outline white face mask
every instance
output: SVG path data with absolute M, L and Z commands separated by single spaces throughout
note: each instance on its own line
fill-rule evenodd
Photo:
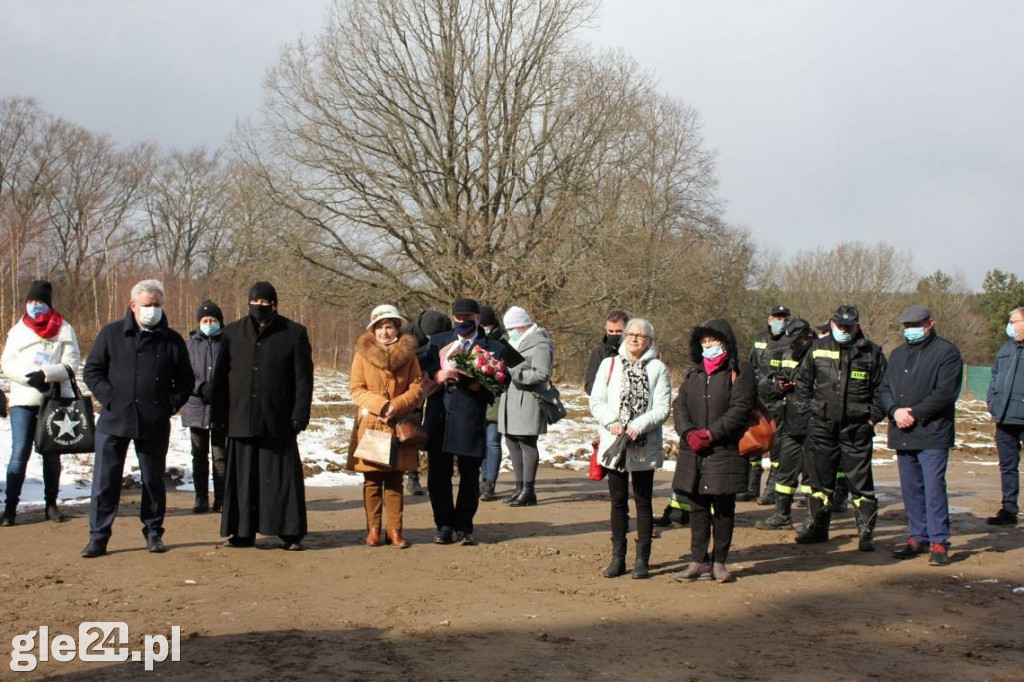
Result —
M 151 328 L 158 324 L 162 318 L 162 308 L 157 306 L 139 306 L 137 317 L 139 324 L 147 328 Z

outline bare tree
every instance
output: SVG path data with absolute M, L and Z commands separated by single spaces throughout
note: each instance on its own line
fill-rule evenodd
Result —
M 172 150 L 160 159 L 145 191 L 145 206 L 150 228 L 147 236 L 152 245 L 154 259 L 163 272 L 186 281 L 208 274 L 215 266 L 224 227 L 224 213 L 225 195 L 220 151 L 209 154 L 202 147 L 185 151 Z

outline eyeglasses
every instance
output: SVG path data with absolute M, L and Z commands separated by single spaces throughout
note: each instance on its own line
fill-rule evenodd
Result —
M 639 333 L 626 333 L 625 336 L 628 339 L 639 340 L 641 341 L 646 340 L 649 338 L 647 335 Z

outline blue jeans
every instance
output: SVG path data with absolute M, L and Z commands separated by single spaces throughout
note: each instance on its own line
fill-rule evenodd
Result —
M 39 407 L 13 406 L 9 411 L 12 436 L 12 453 L 7 470 L 6 485 L 6 505 L 13 511 L 18 504 L 26 473 L 28 460 L 32 452 Z M 60 455 L 51 455 L 43 457 L 44 497 L 46 504 L 56 504 L 59 488 L 59 479 L 61 471 Z
M 945 476 L 948 462 L 948 449 L 927 449 L 923 450 L 897 450 L 897 457 L 901 489 L 908 525 L 910 537 L 917 542 L 938 544 L 948 547 L 950 534 L 948 501 Z
M 995 430 L 995 440 L 998 452 L 1001 480 L 1002 502 L 1002 508 L 1015 515 L 1019 513 L 1018 500 L 1020 484 L 1019 470 L 1021 443 L 1024 438 L 1024 426 L 1018 425 L 1003 425 L 997 424 Z
M 498 422 L 486 422 L 486 454 L 483 466 L 483 480 L 494 483 L 497 479 L 499 473 L 502 457 L 501 436 L 498 430 Z

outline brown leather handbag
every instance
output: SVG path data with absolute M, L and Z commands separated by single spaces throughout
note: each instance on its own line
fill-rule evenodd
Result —
M 754 408 L 751 413 L 749 424 L 738 444 L 738 451 L 741 456 L 749 458 L 757 458 L 771 452 L 778 440 L 777 426 L 772 414 L 761 398 L 755 394 Z M 735 381 L 737 375 L 734 369 L 731 377 Z
M 395 425 L 395 435 L 401 444 L 409 444 L 419 446 L 424 445 L 427 441 L 427 434 L 419 422 L 419 413 L 415 412 L 399 419 Z

